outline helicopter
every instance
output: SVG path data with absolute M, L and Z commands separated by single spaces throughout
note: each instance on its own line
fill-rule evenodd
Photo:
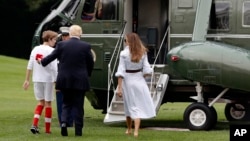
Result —
M 250 75 L 248 66 L 249 62 L 249 49 L 248 44 L 250 36 L 250 0 L 157 0 L 153 1 L 147 0 L 62 0 L 52 7 L 51 11 L 38 26 L 34 34 L 32 42 L 32 47 L 41 43 L 41 33 L 45 30 L 52 30 L 60 33 L 59 28 L 63 26 L 69 27 L 74 24 L 80 25 L 83 29 L 83 34 L 80 39 L 90 43 L 92 48 L 92 52 L 95 63 L 93 72 L 90 79 L 91 89 L 86 95 L 91 104 L 94 109 L 101 110 L 105 114 L 104 123 L 109 124 L 126 121 L 125 120 L 122 98 L 116 97 L 115 92 L 117 82 L 114 74 L 117 68 L 119 55 L 124 45 L 123 41 L 124 37 L 127 33 L 134 32 L 138 34 L 148 49 L 148 59 L 154 71 L 151 77 L 146 79 L 151 92 L 157 113 L 161 106 L 169 102 L 188 102 L 192 103 L 184 110 L 183 118 L 187 127 L 191 130 L 210 130 L 214 128 L 217 122 L 217 112 L 213 105 L 217 102 L 221 102 L 225 103 L 225 116 L 228 121 L 247 121 L 250 119 L 249 94 L 250 89 L 248 79 Z

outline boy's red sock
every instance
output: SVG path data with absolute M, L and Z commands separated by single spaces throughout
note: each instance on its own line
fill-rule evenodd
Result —
M 52 108 L 50 107 L 46 107 L 45 110 L 45 132 L 47 133 L 51 133 L 50 129 L 51 125 L 52 117 Z
M 39 118 L 40 118 L 42 111 L 44 106 L 42 105 L 37 105 L 34 112 L 33 125 L 34 126 L 38 127 Z

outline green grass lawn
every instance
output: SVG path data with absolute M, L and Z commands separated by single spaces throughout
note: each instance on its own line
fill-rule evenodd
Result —
M 156 118 L 142 121 L 141 125 L 141 129 L 139 132 L 139 136 L 136 140 L 133 136 L 128 136 L 124 134 L 126 129 L 125 123 L 120 123 L 109 125 L 104 124 L 103 121 L 105 115 L 101 113 L 102 111 L 93 109 L 87 99 L 85 99 L 85 115 L 83 135 L 82 137 L 74 137 L 74 128 L 69 128 L 69 137 L 63 137 L 61 135 L 57 117 L 55 101 L 53 103 L 52 135 L 48 135 L 44 133 L 44 118 L 42 115 L 39 126 L 41 134 L 33 135 L 29 130 L 32 123 L 34 107 L 37 103 L 33 94 L 33 85 L 30 86 L 29 90 L 25 91 L 23 90 L 22 85 L 24 81 L 27 63 L 27 60 L 19 59 L 0 55 L 0 140 L 7 141 L 61 141 L 65 140 L 76 141 L 80 140 L 87 141 L 128 141 L 132 140 L 151 141 L 225 141 L 229 141 L 229 124 L 226 120 L 224 114 L 224 104 L 215 104 L 215 107 L 218 114 L 218 122 L 215 128 L 210 131 L 180 131 L 158 130 L 152 130 L 151 127 L 160 127 L 160 129 L 173 128 L 185 128 L 185 124 L 182 121 L 184 109 L 191 103 L 169 103 L 162 105 Z

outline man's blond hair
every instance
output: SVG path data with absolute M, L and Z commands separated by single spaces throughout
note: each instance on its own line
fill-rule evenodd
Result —
M 82 34 L 82 28 L 78 25 L 72 25 L 71 27 L 70 25 L 69 32 L 70 36 L 75 36 L 80 37 Z

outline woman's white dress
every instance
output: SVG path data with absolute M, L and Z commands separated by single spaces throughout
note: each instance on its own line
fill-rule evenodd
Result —
M 138 118 L 144 119 L 151 118 L 156 116 L 155 107 L 152 100 L 150 92 L 145 79 L 142 74 L 149 74 L 153 71 L 148 62 L 147 54 L 143 55 L 143 56 L 139 63 L 135 63 L 131 62 L 129 49 L 128 46 L 124 48 L 124 50 L 120 53 L 120 57 L 118 69 L 115 75 L 117 77 L 122 76 L 123 78 L 122 86 L 123 94 L 125 116 L 129 116 L 133 119 Z M 134 73 L 126 73 L 126 70 L 139 70 L 137 69 L 142 69 L 142 71 Z

